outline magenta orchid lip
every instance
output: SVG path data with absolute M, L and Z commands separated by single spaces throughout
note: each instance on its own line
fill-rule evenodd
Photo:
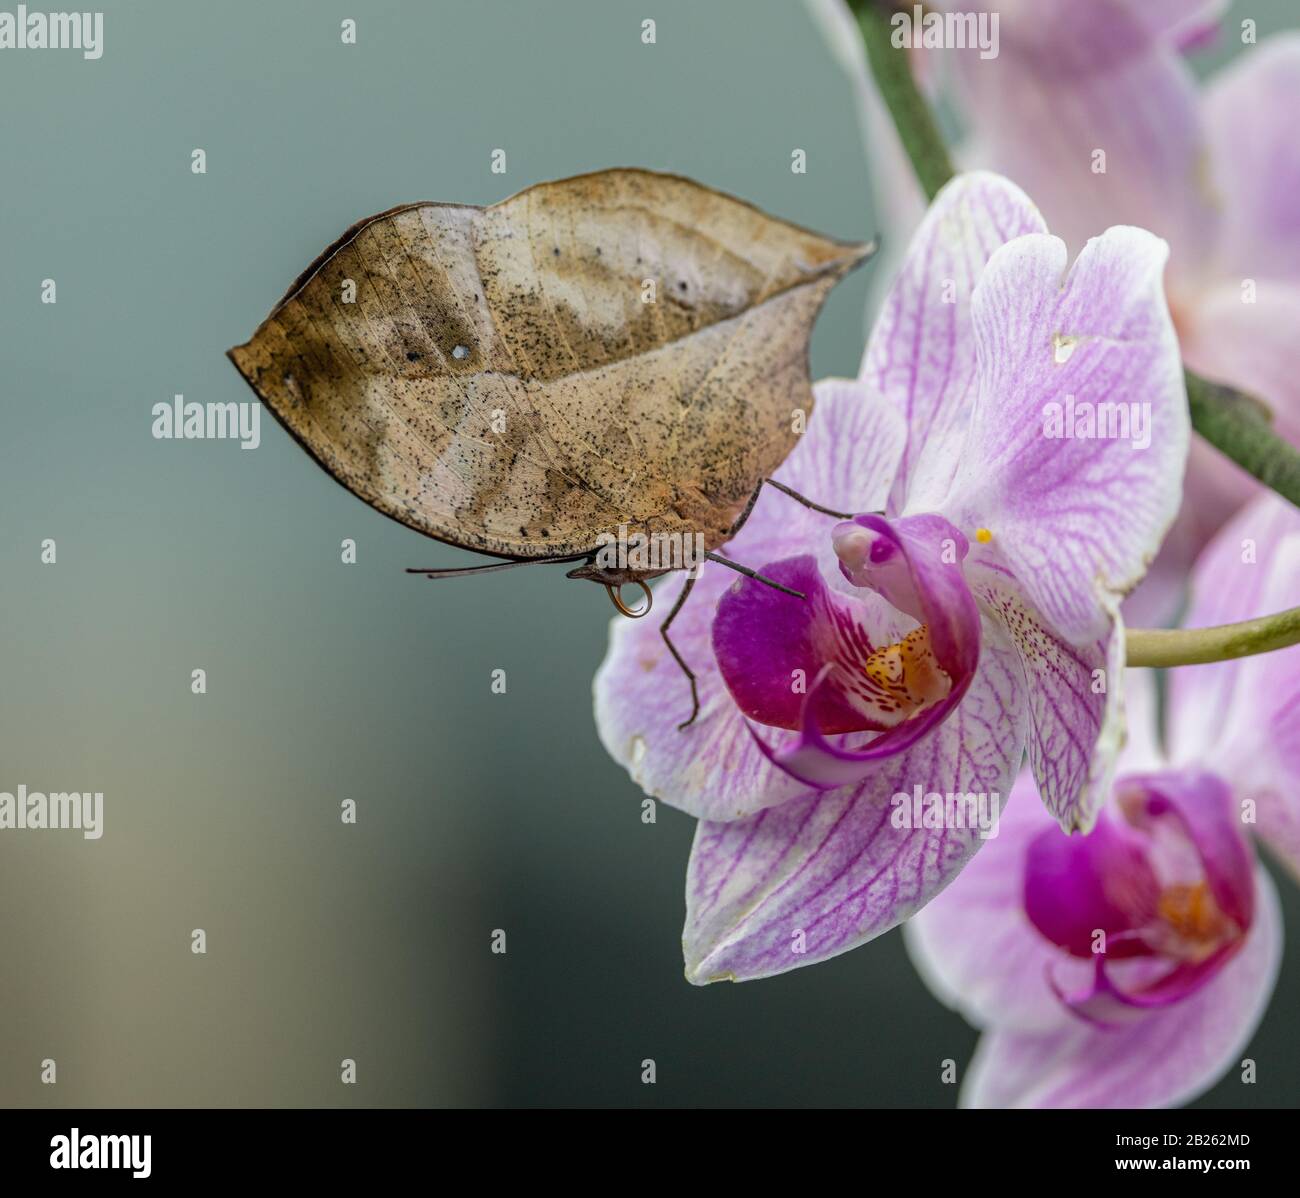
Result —
M 719 603 L 713 626 L 714 653 L 724 679 L 750 720 L 798 729 L 801 738 L 792 747 L 772 748 L 751 721 L 750 728 L 761 751 L 772 763 L 808 787 L 828 789 L 861 781 L 884 759 L 904 751 L 942 721 L 967 693 L 979 658 L 980 615 L 960 568 L 968 547 L 965 536 L 940 516 L 911 516 L 893 523 L 870 513 L 856 517 L 852 527 L 871 542 L 859 561 L 860 544 L 842 523 L 831 532 L 841 571 L 852 584 L 920 624 L 895 643 L 876 644 L 867 626 L 863 604 L 831 595 L 810 557 L 768 564 L 763 571 L 803 590 L 810 600 L 794 608 L 787 602 L 769 603 L 772 593 L 752 585 L 732 588 Z M 768 690 L 791 700 L 789 649 L 808 653 L 797 666 L 810 680 L 795 724 L 766 718 L 739 699 L 752 690 L 755 666 L 772 671 Z M 826 734 L 864 731 L 881 733 L 861 749 L 832 744 Z
M 1073 956 L 1093 961 L 1094 973 L 1086 986 L 1069 993 L 1049 976 L 1053 991 L 1070 1012 L 1103 1026 L 1126 1022 L 1190 996 L 1212 979 L 1242 947 L 1253 923 L 1255 902 L 1252 858 L 1239 822 L 1233 820 L 1231 788 L 1214 774 L 1190 769 L 1123 778 L 1116 787 L 1117 799 L 1088 837 L 1063 839 L 1047 828 L 1029 844 L 1025 866 L 1024 911 L 1039 933 Z M 1126 987 L 1111 968 L 1116 960 L 1164 967 Z

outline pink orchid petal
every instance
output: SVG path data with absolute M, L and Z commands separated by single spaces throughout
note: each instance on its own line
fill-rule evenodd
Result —
M 808 796 L 732 823 L 702 822 L 698 827 L 687 880 L 687 917 L 683 937 L 688 979 L 696 983 L 764 977 L 833 957 L 881 934 L 924 905 L 951 880 L 982 844 L 978 831 L 967 828 L 916 829 L 893 826 L 893 795 L 923 791 L 1006 795 L 1015 772 L 1023 736 L 1022 673 L 1015 652 L 995 628 L 983 648 L 979 668 L 963 702 L 935 732 L 905 752 L 883 763 L 860 785 Z
M 1269 37 L 1219 72 L 1208 85 L 1203 99 L 1205 123 L 1214 171 L 1214 185 L 1223 207 L 1224 220 L 1216 257 L 1222 274 L 1300 282 L 1300 208 L 1295 199 L 1300 190 L 1300 143 L 1296 139 L 1295 114 L 1300 108 L 1300 33 Z
M 1094 642 L 1076 646 L 1061 637 L 1023 595 L 1016 577 L 991 552 L 975 552 L 967 565 L 967 576 L 982 608 L 1008 630 L 1025 663 L 1030 719 L 1027 756 L 1043 803 L 1066 832 L 1089 830 L 1107 798 L 1125 735 L 1123 692 L 1125 651 L 1122 623 L 1114 616 L 1106 634 Z
M 655 613 L 642 621 L 618 617 L 612 622 L 610 648 L 594 682 L 596 724 L 603 745 L 647 793 L 699 817 L 717 820 L 737 819 L 807 791 L 764 759 L 724 684 L 713 653 L 711 627 L 717 602 L 737 576 L 717 563 L 706 563 L 690 598 L 671 628 L 672 639 L 697 675 L 702 708 L 695 725 L 681 732 L 677 727 L 690 713 L 689 684 L 665 647 L 658 627 L 685 581 L 676 575 L 655 586 Z M 847 511 L 882 508 L 902 446 L 902 419 L 859 382 L 832 380 L 815 386 L 816 404 L 802 438 L 775 477 L 822 505 Z M 829 543 L 835 519 L 812 511 L 768 487 L 744 527 L 723 553 L 755 566 L 822 546 L 823 573 L 831 585 L 849 592 Z
M 869 339 L 859 376 L 902 413 L 909 434 L 889 505 L 890 512 L 939 510 L 957 467 L 977 392 L 976 347 L 970 314 L 971 298 L 989 256 L 1013 237 L 1046 229 L 1031 201 L 1010 182 L 988 173 L 961 175 L 941 190 L 918 229 Z
M 1166 768 L 1168 763 L 1161 740 L 1160 710 L 1155 671 L 1144 668 L 1127 668 L 1124 675 L 1125 741 L 1116 761 L 1117 769 L 1125 773 L 1140 773 L 1155 772 Z
M 1222 380 L 1249 391 L 1270 406 L 1277 432 L 1300 446 L 1300 373 L 1296 369 L 1296 332 L 1300 327 L 1300 269 L 1293 279 L 1277 281 L 1266 278 L 1255 279 L 1253 302 L 1245 302 L 1241 278 L 1230 280 L 1200 296 L 1196 305 L 1184 313 L 1182 330 L 1185 356 L 1189 365 L 1211 379 Z M 1258 493 L 1260 486 L 1249 479 L 1250 493 Z
M 1199 763 L 1232 780 L 1239 813 L 1258 822 L 1244 826 L 1259 833 L 1299 877 L 1300 873 L 1300 794 L 1295 783 L 1300 774 L 1300 645 L 1265 654 L 1171 671 L 1168 728 L 1172 759 L 1181 764 Z M 1224 624 L 1278 612 L 1295 605 L 1300 594 L 1300 512 L 1275 495 L 1265 494 L 1235 517 L 1203 552 L 1193 576 L 1191 607 L 1185 623 L 1189 628 Z
M 1184 53 L 1201 48 L 1215 38 L 1222 20 L 1230 6 L 1230 0 L 1125 0 L 1129 13 L 1141 21 L 1152 36 L 1163 39 Z
M 959 878 L 907 922 L 903 932 L 909 956 L 931 991 L 948 1006 L 961 1012 L 976 1027 L 1000 1026 L 1051 1031 L 1061 1026 L 1064 1016 L 1060 1003 L 1047 984 L 1050 969 L 1066 986 L 1083 986 L 1090 975 L 1092 964 L 1067 958 L 1034 927 L 1024 912 L 1026 856 L 1029 843 L 1045 831 L 1066 839 L 1038 798 L 1032 775 L 1026 770 L 1020 774 L 1002 811 L 997 835 L 964 868 Z
M 1178 509 L 1190 430 L 1181 366 L 1160 279 L 1167 247 L 1140 229 L 1114 228 L 1090 241 L 1068 272 L 1064 244 L 1050 236 L 1027 236 L 1005 246 L 989 261 L 971 306 L 980 355 L 980 393 L 949 510 L 963 527 L 972 523 L 991 530 L 992 543 L 1036 608 L 1063 637 L 1078 645 L 1105 636 L 1115 602 L 1139 581 Z M 1133 420 L 1111 429 L 1129 436 L 1057 437 L 1052 415 L 1101 411 L 1118 403 Z
M 1213 240 L 1217 217 L 1212 197 L 1203 182 L 1205 146 L 1195 79 L 1177 49 L 1179 30 L 1164 10 L 1151 15 L 1127 0 L 1034 0 L 1033 4 L 1001 5 L 999 56 L 981 60 L 978 50 L 947 52 L 955 68 L 957 107 L 986 155 L 978 163 L 1015 179 L 1039 205 L 1050 227 L 1076 252 L 1100 229 L 1113 224 L 1129 224 L 1153 230 L 1174 246 L 1173 277 L 1192 279 L 1199 274 Z M 1104 170 L 1098 169 L 1097 151 L 1105 151 Z
M 1215 30 L 1230 6 L 1230 0 L 1116 0 L 1116 5 L 1129 18 L 1138 23 L 1149 36 L 1184 50 L 1190 45 L 1198 45 Z M 1039 0 L 1006 0 L 997 7 L 1002 22 L 1010 22 L 1017 28 L 1052 11 L 1051 5 Z M 938 0 L 929 7 L 941 10 L 965 12 L 981 12 L 985 6 L 972 5 L 966 0 Z M 1104 18 L 1110 10 L 1098 5 L 1098 19 Z
M 1125 599 L 1120 607 L 1126 624 L 1132 627 L 1169 627 L 1175 623 L 1186 606 L 1188 579 L 1199 552 L 1233 514 L 1263 490 L 1260 483 L 1202 438 L 1195 436 L 1190 444 L 1182 507 L 1141 583 Z

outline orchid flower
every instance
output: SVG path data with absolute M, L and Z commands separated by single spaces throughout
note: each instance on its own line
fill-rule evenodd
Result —
M 914 70 L 930 90 L 946 91 L 967 132 L 955 153 L 964 166 L 996 170 L 1031 194 L 1055 232 L 1075 251 L 1098 227 L 1125 222 L 1149 229 L 1170 242 L 1167 295 L 1186 364 L 1205 376 L 1241 387 L 1271 405 L 1279 433 L 1300 445 L 1300 377 L 1294 331 L 1300 323 L 1300 147 L 1292 116 L 1300 105 L 1300 34 L 1268 36 L 1200 88 L 1183 54 L 1212 40 L 1226 0 L 1093 0 L 1015 0 L 998 4 L 999 36 L 996 57 L 982 57 L 979 48 L 913 51 Z M 1142 590 L 1126 611 L 1138 622 L 1163 622 L 1176 613 L 1191 563 L 1209 536 L 1259 488 L 1244 472 L 1208 446 L 1195 442 L 1190 459 L 1186 504 Z M 842 0 L 806 0 L 853 81 L 886 197 L 886 214 L 904 238 L 920 218 L 923 203 L 896 135 L 870 82 L 858 27 Z M 987 6 L 962 0 L 939 0 L 932 8 L 978 13 Z
M 1006 794 L 1026 750 L 1046 808 L 1065 829 L 1088 830 L 1107 791 L 1121 736 L 1124 639 L 1118 602 L 1138 580 L 1177 509 L 1189 433 L 1177 346 L 1160 283 L 1166 246 L 1146 231 L 1117 226 L 1087 244 L 1073 265 L 1024 193 L 997 175 L 975 173 L 955 179 L 937 198 L 916 236 L 867 347 L 859 379 L 820 382 L 807 430 L 775 478 L 826 507 L 860 514 L 839 523 L 769 491 L 726 552 L 807 597 L 802 600 L 706 568 L 673 628 L 673 640 L 699 678 L 701 717 L 679 732 L 684 694 L 670 653 L 653 630 L 621 621 L 594 684 L 601 741 L 647 793 L 700 818 L 687 881 L 686 964 L 691 981 L 758 978 L 831 957 L 894 927 L 947 885 L 982 843 L 978 827 L 895 827 L 890 797 L 902 792 Z M 1148 403 L 1145 448 L 1130 438 L 1055 438 L 1045 409 Z
M 960 1093 L 963 1106 L 1150 1107 L 1174 1105 L 1196 1097 L 1235 1063 L 1267 1007 L 1281 957 L 1281 923 L 1276 894 L 1246 834 L 1255 830 L 1291 869 L 1300 872 L 1300 652 L 1300 646 L 1267 655 L 1173 672 L 1165 760 L 1157 739 L 1149 671 L 1132 671 L 1128 690 L 1135 711 L 1119 777 L 1091 835 L 1066 839 L 1032 799 L 1027 775 L 1018 782 L 997 837 L 951 887 L 906 926 L 908 950 L 933 991 L 985 1031 Z M 1239 619 L 1300 589 L 1300 512 L 1272 496 L 1264 496 L 1242 511 L 1205 550 L 1194 573 L 1191 623 Z

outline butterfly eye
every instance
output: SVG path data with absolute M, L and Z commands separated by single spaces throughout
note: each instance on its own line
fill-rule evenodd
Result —
M 622 585 L 606 584 L 607 591 L 614 605 L 622 615 L 632 618 L 642 618 L 650 612 L 653 601 L 652 593 L 648 585 L 642 580 L 638 579 L 634 582 L 641 588 L 645 600 L 643 605 L 635 609 L 629 607 L 623 600 L 621 595 Z

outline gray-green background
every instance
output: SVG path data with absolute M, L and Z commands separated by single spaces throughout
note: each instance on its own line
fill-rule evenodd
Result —
M 246 338 L 293 277 L 353 220 L 404 201 L 491 202 L 536 181 L 619 164 L 682 172 L 827 234 L 862 238 L 875 230 L 850 88 L 799 3 L 655 0 L 548 3 L 104 0 L 105 55 L 24 51 L 0 56 L 0 789 L 104 790 L 107 832 L 97 843 L 73 833 L 0 833 L 0 1101 L 7 1105 L 806 1104 L 952 1105 L 938 1061 L 968 1061 L 975 1034 L 936 1004 L 912 974 L 896 933 L 833 962 L 758 984 L 693 989 L 682 980 L 679 939 L 692 820 L 661 806 L 657 825 L 642 824 L 638 791 L 599 748 L 590 712 L 590 679 L 604 651 L 609 607 L 603 592 L 544 569 L 436 585 L 403 576 L 402 567 L 471 562 L 374 513 L 333 482 L 267 417 L 261 446 L 152 440 L 150 407 L 178 392 L 203 402 L 249 398 L 222 351 Z M 1300 954 L 1290 952 L 1271 1011 L 1249 1052 L 1260 1061 L 1258 1086 L 1224 1082 L 1206 1100 L 1217 1105 L 1293 1103 Z M 815 332 L 814 373 L 852 373 L 858 360 L 868 267 L 836 290 Z M 340 44 L 341 18 L 359 20 L 359 44 Z M 342 1058 L 357 1060 L 359 1085 L 339 1084 Z M 508 695 L 489 693 L 490 671 L 508 669 Z M 339 563 L 342 538 L 357 539 L 359 564 Z M 44 1057 L 58 1060 L 57 1086 L 39 1084 Z M 508 954 L 489 953 L 491 929 L 508 931 Z M 358 825 L 340 824 L 342 799 L 358 801 Z M 190 953 L 191 929 L 206 929 L 207 956 Z M 39 563 L 42 539 L 57 540 L 57 565 Z M 192 669 L 207 670 L 208 694 L 190 694 Z M 39 303 L 43 278 L 57 280 L 57 305 Z M 658 1085 L 639 1082 L 645 1057 L 658 1061 Z M 657 20 L 657 45 L 640 43 L 642 18 Z M 807 175 L 790 173 L 792 148 L 808 152 Z M 1294 887 L 1283 883 L 1292 928 L 1300 928 Z M 488 168 L 495 147 L 509 155 L 504 178 Z M 190 173 L 193 148 L 207 151 L 207 175 Z M 1266 33 L 1280 5 L 1253 6 Z

